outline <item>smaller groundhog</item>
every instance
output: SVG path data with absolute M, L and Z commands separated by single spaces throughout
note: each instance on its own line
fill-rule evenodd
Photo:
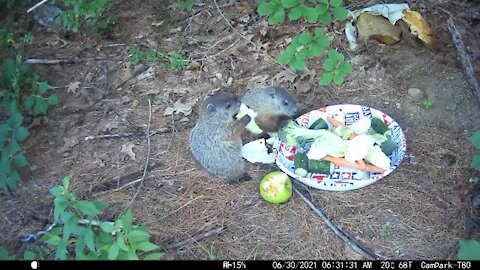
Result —
M 276 132 L 284 122 L 285 120 L 293 118 L 297 113 L 297 106 L 294 99 L 286 89 L 280 86 L 271 86 L 269 87 L 257 87 L 247 91 L 242 99 L 242 103 L 257 113 L 257 115 L 254 119 L 255 123 L 265 132 Z
M 250 121 L 251 117 L 247 115 L 239 119 L 234 118 L 239 112 L 241 103 L 239 98 L 235 96 L 221 93 L 206 97 L 203 102 L 200 109 L 198 121 L 191 131 L 189 141 L 189 145 L 192 156 L 202 167 L 212 174 L 222 178 L 229 184 L 241 181 L 246 181 L 252 179 L 249 175 L 245 173 L 245 163 L 242 156 L 241 151 L 243 143 L 241 138 L 246 126 Z

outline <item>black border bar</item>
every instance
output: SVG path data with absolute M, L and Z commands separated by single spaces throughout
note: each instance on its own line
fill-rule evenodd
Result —
M 341 269 L 371 269 L 394 270 L 425 269 L 477 269 L 480 265 L 480 261 L 450 260 L 426 260 L 422 261 L 412 260 L 319 260 L 238 260 L 197 261 L 193 260 L 175 261 L 168 261 L 164 260 L 162 261 L 0 261 L 0 269 L 11 270 L 22 270 L 26 269 L 41 270 L 57 269 L 68 270 L 80 269 L 87 270 L 92 270 L 98 266 L 103 270 L 112 269 L 128 269 L 140 270 L 153 268 L 160 269 L 183 269 L 183 267 L 195 270 L 199 269 L 220 270 L 246 270 L 255 269 L 266 270 L 270 269 L 275 270 L 307 270 L 324 269 L 328 270 Z M 135 269 L 135 267 L 142 267 L 139 269 Z

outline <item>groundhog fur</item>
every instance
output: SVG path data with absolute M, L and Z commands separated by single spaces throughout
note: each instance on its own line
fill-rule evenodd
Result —
M 259 127 L 265 132 L 276 132 L 286 120 L 290 119 L 296 116 L 298 109 L 295 101 L 291 94 L 286 89 L 281 86 L 259 86 L 247 91 L 241 101 L 248 107 L 258 113 L 254 120 Z
M 222 178 L 229 184 L 241 181 L 246 181 L 252 179 L 249 175 L 245 173 L 245 162 L 242 157 L 241 150 L 243 145 L 242 138 L 246 126 L 251 120 L 250 116 L 246 115 L 240 119 L 235 118 L 239 111 L 241 103 L 240 98 L 236 96 L 224 93 L 217 93 L 204 99 L 200 108 L 198 121 L 192 129 L 190 134 L 189 141 L 190 152 L 197 163 L 207 171 L 214 175 Z

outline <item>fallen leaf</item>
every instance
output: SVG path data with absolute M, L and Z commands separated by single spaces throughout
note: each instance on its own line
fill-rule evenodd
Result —
M 174 113 L 174 109 L 172 107 L 168 107 L 165 109 L 164 116 L 168 116 L 173 114 Z
M 301 93 L 306 93 L 310 91 L 312 86 L 309 82 L 306 82 L 302 80 L 297 82 L 293 85 L 295 90 L 300 92 Z
M 199 98 L 190 97 L 192 98 L 187 99 L 187 101 L 186 102 L 182 102 L 181 99 L 177 100 L 173 105 L 173 109 L 175 114 L 179 114 L 181 113 L 185 116 L 187 116 L 191 114 L 192 110 L 192 108 L 196 103 L 198 99 Z
M 63 147 L 68 149 L 72 148 L 77 145 L 78 145 L 79 141 L 79 137 L 78 136 L 74 136 L 69 138 L 64 138 L 64 141 L 65 143 Z
M 100 167 L 102 167 L 106 166 L 105 162 L 100 158 L 97 157 L 94 162 L 94 164 Z
M 70 83 L 67 88 L 69 93 L 76 93 L 80 87 L 80 83 L 79 81 L 75 81 L 75 82 Z
M 358 18 L 356 23 L 358 31 L 359 39 L 366 41 L 370 39 L 374 39 L 388 45 L 392 45 L 400 41 L 401 29 L 394 25 L 392 25 L 388 19 L 380 15 L 373 15 L 369 13 L 362 13 Z
M 248 89 L 252 88 L 257 85 L 264 85 L 268 84 L 266 83 L 269 77 L 269 75 L 259 75 L 252 77 L 249 81 L 249 82 L 247 86 Z
M 434 34 L 427 21 L 423 18 L 419 12 L 415 11 L 410 11 L 405 9 L 403 12 L 404 17 L 403 19 L 409 26 L 410 30 L 412 34 L 420 39 L 427 48 L 434 51 L 438 50 L 438 46 L 436 38 Z
M 154 67 L 149 67 L 147 70 L 139 75 L 138 74 L 137 81 L 137 82 L 144 81 L 142 80 L 146 79 L 150 77 L 153 77 L 156 73 L 156 68 Z
M 64 144 L 58 151 L 58 153 L 63 153 L 67 152 L 72 148 L 79 144 L 79 138 L 78 136 L 74 136 L 69 138 L 64 138 Z
M 134 144 L 130 142 L 126 143 L 127 144 L 122 145 L 120 152 L 122 154 L 124 154 L 128 156 L 133 160 L 137 159 L 136 158 L 136 156 L 134 152 L 133 151 Z
M 98 125 L 98 129 L 99 133 L 102 132 L 107 132 L 113 129 L 117 129 L 119 127 L 119 123 L 118 121 L 114 121 L 106 119 L 104 120 L 102 120 Z
M 297 78 L 297 74 L 294 73 L 289 70 L 284 70 L 274 75 L 272 80 L 276 82 L 274 83 L 281 83 L 288 82 L 293 83 L 296 78 Z

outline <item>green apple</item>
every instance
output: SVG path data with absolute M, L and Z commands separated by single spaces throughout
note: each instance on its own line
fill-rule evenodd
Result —
M 278 171 L 268 173 L 261 181 L 260 184 L 260 194 L 262 198 L 269 202 L 277 204 L 283 203 L 289 200 L 293 193 L 292 188 L 292 184 L 290 178 L 285 172 Z

